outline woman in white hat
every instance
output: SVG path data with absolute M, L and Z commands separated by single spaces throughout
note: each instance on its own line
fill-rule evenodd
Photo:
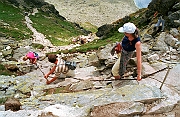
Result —
M 112 69 L 112 73 L 115 79 L 120 79 L 124 74 L 126 70 L 126 66 L 128 62 L 133 55 L 133 54 L 136 49 L 137 65 L 137 80 L 140 81 L 141 79 L 141 45 L 140 38 L 138 34 L 139 33 L 136 27 L 133 23 L 125 23 L 123 26 L 118 29 L 118 31 L 125 34 L 125 35 L 120 43 L 116 45 L 120 45 L 118 46 L 120 47 L 116 46 L 115 51 L 121 53 L 121 56 L 114 65 Z

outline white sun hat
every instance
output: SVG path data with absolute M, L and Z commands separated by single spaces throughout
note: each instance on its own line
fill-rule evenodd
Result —
M 121 26 L 118 30 L 120 32 L 125 33 L 123 32 L 128 33 L 134 33 L 136 29 L 136 26 L 132 23 L 125 23 L 122 28 Z

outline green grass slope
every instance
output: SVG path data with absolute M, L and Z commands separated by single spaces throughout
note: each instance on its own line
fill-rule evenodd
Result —
M 11 37 L 17 40 L 20 40 L 30 38 L 32 34 L 31 32 L 26 26 L 23 12 L 18 8 L 16 8 L 11 5 L 10 5 L 3 3 L 0 0 L 0 33 L 6 35 L 6 37 Z
M 31 19 L 33 23 L 33 27 L 39 32 L 40 32 L 46 36 L 46 38 L 50 40 L 53 45 L 58 46 L 66 45 L 70 44 L 72 37 L 76 37 L 83 34 L 79 27 L 78 29 L 75 23 L 67 22 L 69 21 L 59 19 L 55 16 L 48 16 L 48 14 L 41 12 L 38 13 L 36 13 L 35 16 L 31 15 L 30 18 Z

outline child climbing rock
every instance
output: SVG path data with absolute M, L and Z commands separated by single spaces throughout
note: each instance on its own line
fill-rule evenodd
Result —
M 30 63 L 35 64 L 36 64 L 36 63 L 39 58 L 38 54 L 35 52 L 28 52 L 23 58 L 24 62 L 25 61 L 28 59 L 29 59 Z

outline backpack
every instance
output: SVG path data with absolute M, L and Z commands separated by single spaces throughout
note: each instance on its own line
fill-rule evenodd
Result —
M 65 61 L 65 65 L 67 65 L 70 70 L 75 70 L 76 68 L 76 62 L 72 61 Z
M 35 57 L 37 57 L 37 59 L 39 59 L 39 55 L 35 52 L 33 52 Z

